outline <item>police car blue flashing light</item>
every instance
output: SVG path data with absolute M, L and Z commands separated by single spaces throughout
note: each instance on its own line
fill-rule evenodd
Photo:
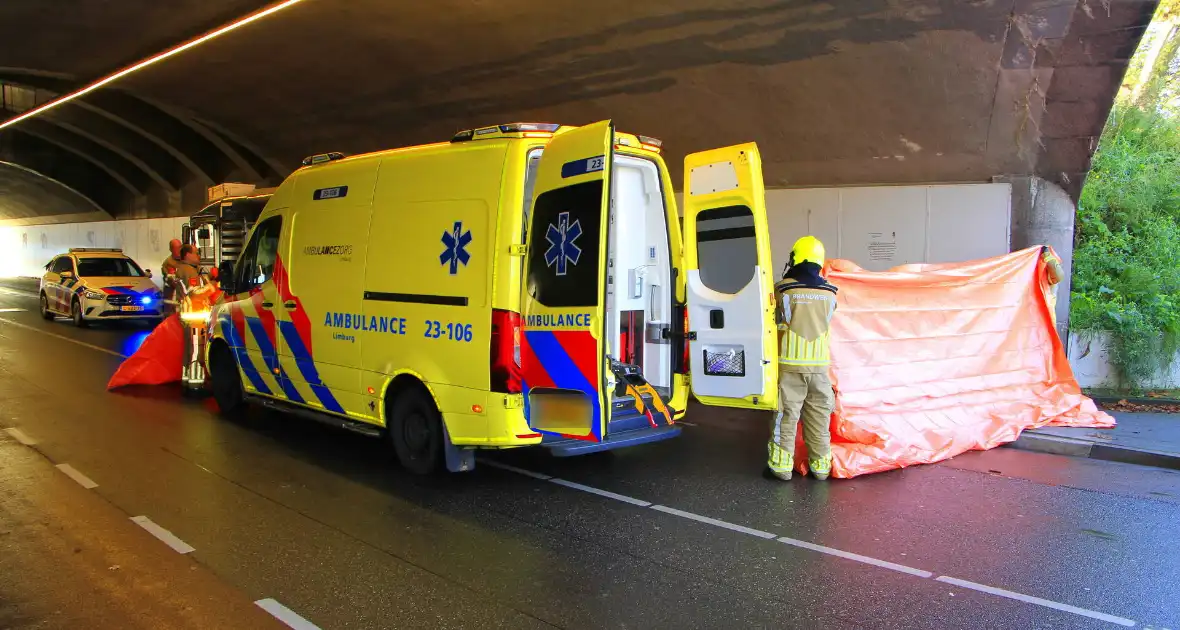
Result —
M 152 298 L 149 296 L 145 296 L 141 298 L 140 302 L 144 305 L 148 305 L 152 303 Z

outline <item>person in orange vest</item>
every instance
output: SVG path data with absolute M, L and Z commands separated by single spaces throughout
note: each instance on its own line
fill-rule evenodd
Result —
M 768 465 L 772 475 L 784 481 L 792 478 L 797 427 L 802 420 L 804 441 L 808 451 L 808 469 L 817 480 L 826 480 L 832 471 L 829 423 L 835 400 L 829 373 L 829 337 L 830 323 L 836 309 L 837 288 L 820 275 L 825 255 L 823 244 L 813 236 L 805 236 L 794 243 L 788 267 L 781 281 L 775 285 L 776 315 L 780 337 L 778 409 L 772 421 L 772 434 L 768 444 Z

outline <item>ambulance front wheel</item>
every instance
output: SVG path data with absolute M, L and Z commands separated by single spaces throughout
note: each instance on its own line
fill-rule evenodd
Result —
M 418 386 L 403 389 L 395 395 L 387 424 L 387 433 L 400 463 L 410 472 L 420 475 L 428 475 L 438 471 L 443 460 L 443 441 L 441 416 L 430 396 Z
M 46 320 L 53 320 L 55 317 L 54 313 L 49 309 L 48 300 L 46 294 L 42 293 L 40 295 L 40 313 L 42 318 Z
M 245 400 L 238 365 L 228 347 L 223 342 L 217 342 L 211 349 L 209 357 L 209 378 L 214 399 L 218 406 L 221 414 L 228 417 L 233 416 L 241 412 L 245 406 Z

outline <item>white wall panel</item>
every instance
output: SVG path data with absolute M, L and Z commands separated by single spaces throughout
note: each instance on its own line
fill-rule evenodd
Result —
M 828 257 L 848 259 L 869 270 L 883 270 L 906 263 L 958 262 L 1001 255 L 1009 252 L 1010 204 L 1010 184 L 965 184 L 961 185 L 887 186 L 767 190 L 766 199 L 775 275 L 781 274 L 795 240 L 809 233 L 824 242 Z M 729 261 L 743 259 L 734 255 L 734 247 L 750 247 L 752 243 L 715 241 L 701 257 L 706 264 L 712 260 L 723 266 Z
M 153 270 L 158 285 L 159 279 L 158 267 L 166 255 L 168 240 L 179 237 L 186 217 L 48 225 L 0 227 L 0 276 L 25 276 L 38 277 L 42 274 L 44 265 L 54 256 L 75 247 L 119 247 L 142 267 Z

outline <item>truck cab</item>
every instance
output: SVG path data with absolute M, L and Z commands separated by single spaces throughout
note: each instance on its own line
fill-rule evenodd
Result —
M 201 267 L 216 268 L 226 261 L 235 261 L 241 252 L 248 234 L 275 190 L 275 188 L 254 190 L 245 194 L 213 197 L 206 207 L 194 214 L 182 228 L 182 242 L 196 246 L 201 259 Z

